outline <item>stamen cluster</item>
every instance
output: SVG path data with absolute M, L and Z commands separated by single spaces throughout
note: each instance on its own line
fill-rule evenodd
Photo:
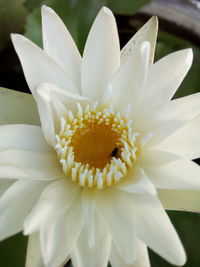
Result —
M 65 118 L 61 117 L 60 133 L 56 137 L 56 144 L 55 148 L 57 152 L 59 160 L 62 165 L 63 171 L 72 181 L 77 183 L 81 186 L 90 187 L 90 188 L 95 187 L 99 189 L 109 186 L 118 182 L 124 177 L 126 176 L 128 170 L 136 159 L 136 153 L 137 149 L 135 141 L 137 134 L 133 133 L 132 126 L 132 121 L 128 120 L 119 113 L 115 114 L 111 108 L 103 108 L 96 103 L 92 106 L 88 105 L 84 108 L 77 102 L 77 111 L 75 115 L 69 110 Z M 102 159 L 103 164 L 103 166 L 97 164 L 92 160 L 85 161 L 84 152 L 77 149 L 81 146 L 84 141 L 82 136 L 86 135 L 91 132 L 94 133 L 97 140 L 102 138 L 102 135 L 111 139 L 110 141 L 115 143 L 111 153 L 104 159 Z M 87 146 L 90 150 L 90 141 L 87 140 Z

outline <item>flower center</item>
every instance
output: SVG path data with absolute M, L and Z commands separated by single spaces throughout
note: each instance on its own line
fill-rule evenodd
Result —
M 56 135 L 56 141 L 57 143 L 55 147 L 64 172 L 72 181 L 77 183 L 81 186 L 91 187 L 95 187 L 100 189 L 118 182 L 127 174 L 127 170 L 131 167 L 136 157 L 136 147 L 135 140 L 136 134 L 133 133 L 131 126 L 132 122 L 119 114 L 120 113 L 115 114 L 111 109 L 107 108 L 104 109 L 96 104 L 92 106 L 87 106 L 83 109 L 81 105 L 78 102 L 76 116 L 70 110 L 65 118 L 61 117 L 61 129 L 59 135 Z

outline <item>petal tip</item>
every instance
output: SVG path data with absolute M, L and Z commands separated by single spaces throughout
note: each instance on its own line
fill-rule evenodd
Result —
M 43 13 L 54 14 L 55 13 L 54 10 L 47 6 L 46 5 L 42 5 L 42 9 L 41 7 L 42 13 L 45 12 Z
M 107 15 L 113 15 L 112 11 L 108 8 L 104 6 L 103 6 L 101 10 L 99 11 Z

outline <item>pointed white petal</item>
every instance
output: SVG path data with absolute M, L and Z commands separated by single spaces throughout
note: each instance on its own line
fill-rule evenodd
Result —
M 47 222 L 41 230 L 40 235 L 41 245 L 43 258 L 46 266 L 51 267 L 60 266 L 66 260 L 73 249 L 82 229 L 83 225 L 83 218 L 81 208 L 81 200 L 79 196 L 71 206 L 69 210 L 65 214 L 58 218 L 54 217 L 51 221 L 47 221 Z
M 109 81 L 113 75 L 117 70 L 120 64 L 120 53 L 119 42 L 116 24 L 115 19 L 111 11 L 107 8 L 103 7 L 100 11 L 95 20 L 89 34 L 85 47 L 83 55 L 82 68 L 81 75 L 82 91 L 83 95 L 89 96 L 94 99 L 98 100 L 102 95 L 104 89 Z
M 168 164 L 171 162 L 176 161 L 181 159 L 181 157 L 175 154 L 159 150 L 153 149 L 144 149 L 141 156 L 138 158 L 138 162 L 142 168 L 151 167 L 159 167 L 159 166 Z
M 112 244 L 111 254 L 110 256 L 110 260 L 112 267 L 150 267 L 150 265 L 147 248 L 145 244 L 142 241 L 138 240 L 137 241 L 137 257 L 135 263 L 131 264 L 127 264 L 123 261 L 118 252 L 114 244 Z
M 116 246 L 120 255 L 126 263 L 133 263 L 136 258 L 135 248 L 136 244 L 136 233 L 135 224 L 134 220 L 135 220 L 134 216 L 130 216 L 131 208 L 131 204 L 124 193 L 120 190 L 104 190 L 99 196 L 97 206 L 98 211 L 103 220 L 112 236 L 112 239 Z
M 49 56 L 55 60 L 55 61 L 74 82 L 80 91 L 80 77 L 81 57 L 79 52 L 70 34 L 62 21 L 56 13 L 50 8 L 46 6 L 42 6 L 42 24 L 43 46 L 45 51 Z
M 49 183 L 38 181 L 40 182 L 32 181 L 28 181 L 20 180 L 15 183 L 4 193 L 0 199 L 0 240 L 10 236 L 19 232 L 23 229 L 23 223 L 25 219 L 28 215 L 33 207 L 36 203 L 41 193 L 45 187 Z
M 165 209 L 170 210 L 190 211 L 191 212 L 200 212 L 200 195 L 199 190 L 171 190 L 159 189 L 158 192 L 158 196 L 162 203 Z
M 189 159 L 194 159 L 200 157 L 200 116 L 198 116 L 198 117 L 187 124 L 184 127 L 177 131 L 171 136 L 163 142 L 159 144 L 157 148 L 163 150 L 178 154 L 179 155 L 185 157 Z
M 143 109 L 138 113 L 136 115 L 133 119 L 135 124 L 136 129 L 144 134 L 150 132 L 154 133 L 148 145 L 149 146 L 154 146 L 161 142 L 177 131 L 191 120 L 195 119 L 200 113 L 200 92 L 192 95 L 184 97 L 170 101 L 164 105 L 162 104 L 155 107 L 151 110 L 147 110 Z
M 82 203 L 83 213 L 85 224 L 86 238 L 88 242 L 88 245 L 90 248 L 94 246 L 95 240 L 95 227 L 96 201 L 94 193 L 90 190 L 84 189 L 84 191 L 82 195 Z
M 184 264 L 186 260 L 185 252 L 178 236 L 175 230 L 163 208 L 161 204 L 157 198 L 147 195 L 146 196 L 140 195 L 129 195 L 130 199 L 128 200 L 132 202 L 134 215 L 136 223 L 136 227 L 139 238 L 152 249 L 168 261 L 173 264 L 180 266 Z
M 35 234 L 30 235 L 28 241 L 27 251 L 26 258 L 26 263 L 25 267 L 44 267 L 44 265 L 41 252 L 39 236 L 39 233 L 35 233 Z
M 110 253 L 111 243 L 111 237 L 105 226 L 99 217 L 97 219 L 96 217 L 95 234 L 95 240 L 96 240 L 95 244 L 91 249 L 88 245 L 87 238 L 87 231 L 84 227 L 82 231 L 82 232 L 79 238 L 75 247 L 72 252 L 72 258 L 73 266 L 76 267 L 107 267 Z
M 20 92 L 15 91 L 10 89 L 0 88 L 0 115 L 1 113 L 0 120 L 0 125 L 7 124 L 12 124 L 23 123 L 27 124 L 40 125 L 40 123 L 36 105 L 32 95 Z
M 135 34 L 123 48 L 121 52 L 121 60 L 122 64 L 127 60 L 132 52 L 136 49 L 145 41 L 151 42 L 150 43 L 150 47 L 151 45 L 150 52 L 149 62 L 152 63 L 153 63 L 154 59 L 155 49 L 157 36 L 158 28 L 158 20 L 156 16 L 154 16 Z
M 181 83 L 191 66 L 193 57 L 192 49 L 186 49 L 182 50 L 173 53 L 163 58 L 151 66 L 148 75 L 146 82 L 146 85 L 144 89 L 144 94 L 141 101 L 141 107 L 145 109 L 149 109 L 153 107 L 162 103 L 165 103 L 171 99 Z
M 110 85 L 113 89 L 113 95 L 111 101 L 111 103 L 117 107 L 120 111 L 124 111 L 128 104 L 131 104 L 135 111 L 137 105 L 140 94 L 141 94 L 143 85 L 144 85 L 148 68 L 148 63 L 150 48 L 149 42 L 144 42 L 136 49 L 131 53 L 129 57 L 126 61 L 120 68 L 112 80 L 111 79 Z
M 14 180 L 2 179 L 0 179 L 0 197 L 4 194 L 7 189 L 15 182 Z
M 24 224 L 25 234 L 29 234 L 34 232 L 38 230 L 42 225 L 47 223 L 57 216 L 58 217 L 62 215 L 66 210 L 70 208 L 79 190 L 79 187 L 75 185 L 71 182 L 67 180 L 69 178 L 65 177 L 65 178 L 57 180 L 53 182 L 45 188 L 37 204 L 27 218 Z
M 74 93 L 78 91 L 74 83 L 61 68 L 57 65 L 55 61 L 49 57 L 46 53 L 26 38 L 18 34 L 12 34 L 12 41 L 21 62 L 24 73 L 25 76 L 30 89 L 35 96 L 35 91 L 36 87 L 39 83 L 43 83 L 47 82 L 56 84 L 64 90 L 70 91 Z
M 39 114 L 41 122 L 42 128 L 45 138 L 49 145 L 54 146 L 55 146 L 55 130 L 52 106 L 52 101 L 51 96 L 48 92 L 49 88 L 46 84 L 39 84 L 36 89 L 35 95 L 37 103 Z
M 18 124 L 14 125 L 6 125 L 0 126 L 0 149 L 20 149 L 39 152 L 52 151 L 52 149 L 47 143 L 43 135 L 41 127 L 28 125 Z
M 150 180 L 145 174 L 143 170 L 138 166 L 134 166 L 128 173 L 128 176 L 124 178 L 124 180 L 116 185 L 117 187 L 123 191 L 125 191 L 131 193 L 147 194 L 151 194 L 155 195 L 156 194 L 156 190 L 153 184 Z
M 146 175 L 151 179 L 156 188 L 173 189 L 181 189 L 196 190 L 200 190 L 200 167 L 195 163 L 191 161 L 183 159 L 176 161 L 163 166 L 154 167 L 148 166 L 145 170 Z

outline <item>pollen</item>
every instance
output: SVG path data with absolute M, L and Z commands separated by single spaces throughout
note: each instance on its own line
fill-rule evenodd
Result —
M 137 134 L 132 131 L 132 121 L 128 120 L 126 117 L 114 112 L 111 108 L 102 108 L 97 102 L 93 106 L 88 105 L 83 108 L 78 102 L 77 105 L 77 112 L 68 111 L 65 117 L 61 117 L 60 124 L 60 132 L 56 136 L 56 144 L 55 148 L 64 173 L 69 179 L 83 187 L 95 188 L 100 189 L 113 185 L 120 181 L 126 176 L 128 170 L 133 164 L 136 159 L 136 153 L 137 149 L 136 144 L 136 138 Z

